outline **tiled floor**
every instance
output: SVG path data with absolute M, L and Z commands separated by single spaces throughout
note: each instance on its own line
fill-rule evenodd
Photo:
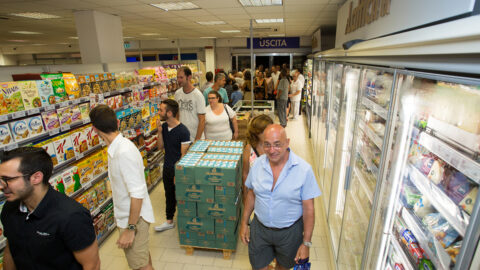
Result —
M 247 269 L 251 269 L 248 258 L 248 251 L 246 246 L 239 241 L 236 252 L 233 253 L 230 260 L 223 259 L 223 254 L 219 251 L 195 250 L 193 256 L 187 256 L 184 249 L 180 248 L 176 229 L 158 233 L 154 232 L 151 225 L 150 244 L 150 250 L 154 268 L 157 270 L 214 270 L 227 269 L 232 270 Z M 327 234 L 326 220 L 321 199 L 315 199 L 315 227 L 312 241 L 314 246 L 310 251 L 310 260 L 312 264 L 312 269 L 331 269 L 330 254 L 330 247 L 328 243 Z M 297 154 L 311 164 L 313 164 L 313 154 L 305 120 L 301 118 L 299 120 L 289 121 L 287 127 L 287 135 L 290 139 L 290 147 Z M 129 269 L 122 250 L 117 248 L 116 243 L 118 236 L 118 232 L 116 231 L 100 246 L 101 269 L 110 270 L 118 270 Z M 157 223 L 163 223 L 165 220 L 165 200 L 163 186 L 161 182 L 153 191 L 150 196 L 153 206 Z

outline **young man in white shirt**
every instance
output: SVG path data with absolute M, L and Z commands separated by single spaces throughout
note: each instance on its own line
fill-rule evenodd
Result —
M 188 129 L 190 133 L 190 138 L 192 142 L 196 140 L 201 139 L 204 131 L 205 123 L 205 108 L 206 110 L 205 101 L 203 95 L 198 89 L 193 86 L 191 82 L 192 76 L 192 71 L 187 67 L 181 67 L 177 72 L 177 82 L 180 87 L 175 93 L 175 99 L 179 105 L 180 122 L 184 124 Z
M 112 193 L 116 223 L 119 229 L 119 238 L 117 242 L 118 247 L 124 250 L 130 268 L 135 269 L 148 270 L 153 269 L 148 246 L 149 234 L 149 225 L 155 221 L 151 202 L 149 196 L 145 179 L 143 160 L 139 151 L 135 145 L 128 139 L 123 137 L 118 130 L 118 120 L 114 111 L 109 107 L 105 105 L 97 105 L 89 114 L 94 130 L 108 144 L 108 175 L 111 182 Z

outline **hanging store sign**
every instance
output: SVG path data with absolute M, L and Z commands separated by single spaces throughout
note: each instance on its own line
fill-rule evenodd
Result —
M 416 0 L 348 0 L 344 4 L 338 11 L 337 18 L 337 29 L 335 47 L 342 48 L 342 44 L 348 41 L 359 39 L 362 40 L 367 40 L 419 27 L 440 21 L 471 13 L 475 5 L 475 0 L 424 0 L 420 1 Z
M 299 48 L 300 46 L 300 38 L 298 37 L 277 37 L 273 38 L 253 38 L 253 48 L 256 49 L 269 49 L 290 48 Z M 249 50 L 250 46 L 250 38 L 247 38 L 247 47 Z

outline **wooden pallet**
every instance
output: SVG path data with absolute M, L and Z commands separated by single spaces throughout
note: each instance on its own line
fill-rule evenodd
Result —
M 181 245 L 181 247 L 185 248 L 186 252 L 186 255 L 190 255 L 189 256 L 193 255 L 195 249 L 208 250 L 222 251 L 223 253 L 223 257 L 225 260 L 229 260 L 231 257 L 231 253 L 236 251 L 234 250 L 226 249 L 212 248 L 202 247 L 185 245 Z

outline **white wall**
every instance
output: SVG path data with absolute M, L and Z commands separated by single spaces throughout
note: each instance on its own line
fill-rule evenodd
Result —
M 216 68 L 223 69 L 228 72 L 230 70 L 231 70 L 232 65 L 231 54 L 231 49 L 233 48 L 227 47 L 217 47 L 216 50 Z
M 14 55 L 8 55 L 0 54 L 0 65 L 6 65 L 4 66 L 13 65 L 17 65 L 17 60 L 18 58 Z

